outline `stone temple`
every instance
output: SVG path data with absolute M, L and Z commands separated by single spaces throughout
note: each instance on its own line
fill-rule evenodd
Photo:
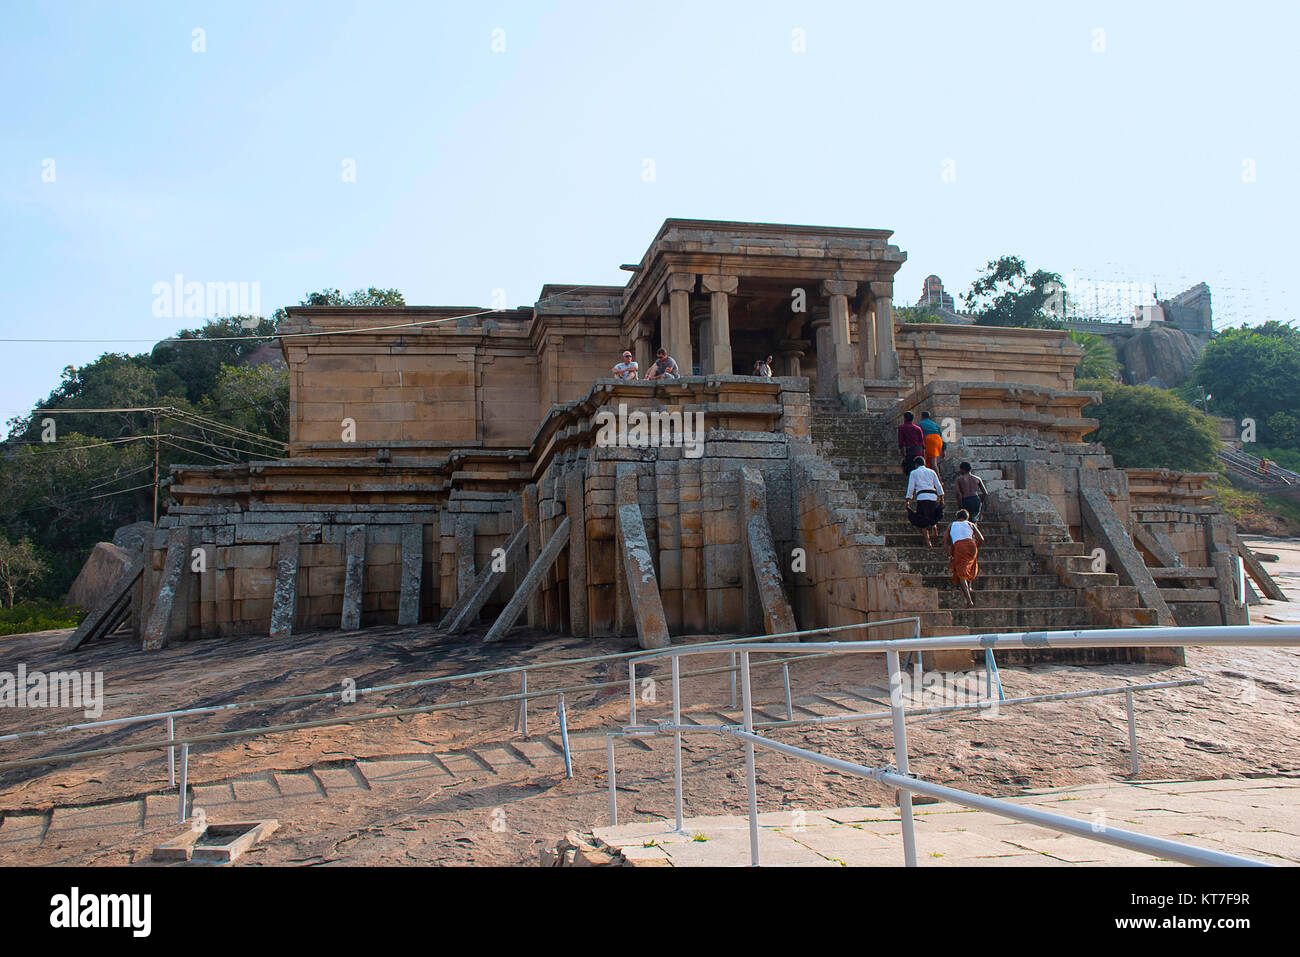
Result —
M 516 625 L 586 637 L 635 635 L 645 648 L 700 634 L 771 633 L 918 615 L 925 634 L 1247 622 L 1241 559 L 1253 562 L 1203 486 L 1209 474 L 1117 469 L 1100 445 L 1083 440 L 1096 423 L 1080 413 L 1098 395 L 1073 389 L 1078 350 L 1061 331 L 894 322 L 894 276 L 906 258 L 887 230 L 671 219 L 664 222 L 624 286 L 546 284 L 532 307 L 293 308 L 279 330 L 291 388 L 290 454 L 282 460 L 173 468 L 173 505 L 159 523 L 129 597 L 136 636 L 147 650 L 178 640 L 427 622 L 496 640 Z M 939 548 L 926 549 L 903 517 L 903 481 L 893 432 L 904 409 L 931 410 L 950 440 L 940 469 L 950 493 L 957 463 L 968 459 L 991 490 L 975 609 L 966 609 Z M 645 371 L 662 344 L 685 373 L 678 381 L 619 381 L 610 370 L 628 348 Z M 1104 653 L 1178 662 L 1178 648 Z M 772 378 L 743 375 L 768 354 L 774 357 Z M 911 633 L 894 626 L 871 630 L 873 639 Z M 651 442 L 647 422 L 664 430 Z

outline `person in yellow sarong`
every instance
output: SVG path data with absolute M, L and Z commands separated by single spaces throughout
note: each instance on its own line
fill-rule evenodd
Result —
M 974 607 L 972 584 L 978 573 L 978 547 L 985 540 L 966 510 L 958 510 L 955 520 L 950 525 L 946 536 L 953 583 L 962 587 L 968 606 Z

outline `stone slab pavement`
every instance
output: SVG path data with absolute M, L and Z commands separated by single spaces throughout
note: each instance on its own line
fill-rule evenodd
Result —
M 1073 817 L 1285 866 L 1300 863 L 1300 778 L 1260 778 L 1247 780 L 1157 781 L 1100 784 L 1034 791 L 1010 801 Z M 919 866 L 1182 866 L 1132 851 L 946 803 L 916 805 L 914 811 Z M 898 808 L 859 807 L 816 811 L 800 809 L 759 813 L 759 850 L 762 866 L 903 866 L 903 852 Z M 599 846 L 617 850 L 634 866 L 750 866 L 748 818 L 730 815 L 686 818 L 682 833 L 674 831 L 674 822 L 655 821 L 596 828 L 593 833 Z

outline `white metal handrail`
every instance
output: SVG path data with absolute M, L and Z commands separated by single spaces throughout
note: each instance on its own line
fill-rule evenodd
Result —
M 1291 647 L 1300 645 L 1300 625 L 1146 628 L 946 636 L 846 643 L 838 642 L 778 643 L 730 648 L 722 644 L 708 649 L 672 648 L 648 653 L 630 662 L 670 656 L 673 670 L 673 722 L 650 730 L 629 725 L 617 736 L 638 736 L 672 730 L 674 737 L 675 796 L 677 831 L 683 830 L 681 751 L 682 733 L 700 732 L 731 735 L 744 743 L 752 865 L 759 865 L 755 747 L 762 747 L 858 776 L 870 777 L 899 789 L 900 820 L 906 866 L 917 866 L 911 794 L 917 793 L 1129 849 L 1190 864 L 1256 866 L 1262 862 L 1080 820 L 927 782 L 909 773 L 899 651 L 992 650 L 1001 647 L 1044 649 L 1115 647 L 1165 647 L 1189 645 Z M 752 653 L 787 651 L 885 654 L 889 673 L 895 768 L 869 768 L 755 735 L 749 661 Z M 703 653 L 729 653 L 734 650 L 740 658 L 744 724 L 715 726 L 682 725 L 680 721 L 680 657 Z M 615 817 L 613 735 L 608 742 L 611 814 Z M 1131 715 L 1133 688 L 1126 690 Z M 1130 747 L 1136 747 L 1130 724 Z

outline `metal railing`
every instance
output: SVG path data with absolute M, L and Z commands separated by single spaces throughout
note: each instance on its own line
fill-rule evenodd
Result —
M 625 660 L 629 661 L 629 681 L 635 693 L 635 668 L 630 662 L 647 652 L 638 650 L 477 671 L 354 689 L 247 700 L 87 722 L 53 728 L 31 730 L 0 736 L 0 742 L 13 742 L 72 732 L 165 721 L 168 739 L 0 762 L 0 771 L 44 765 L 62 764 L 140 751 L 167 750 L 168 760 L 168 788 L 177 788 L 177 768 L 180 773 L 178 823 L 185 821 L 189 755 L 191 745 L 300 730 L 353 724 L 367 721 L 452 710 L 486 704 L 519 702 L 515 727 L 528 737 L 528 702 L 533 699 L 554 697 L 567 777 L 573 775 L 564 695 L 621 687 L 623 679 L 528 691 L 528 672 Z M 514 675 L 520 676 L 520 692 L 258 727 L 177 737 L 175 728 L 177 719 L 241 710 L 336 699 L 351 704 L 347 697 L 428 687 L 451 682 Z M 915 617 L 813 630 L 809 634 L 823 634 L 903 623 L 912 623 L 915 634 L 919 634 L 920 617 Z M 720 639 L 680 647 L 735 646 L 791 637 L 798 633 Z M 701 669 L 678 677 L 698 677 L 732 672 L 733 699 L 735 686 L 735 654 L 732 666 Z M 788 669 L 787 662 L 827 656 L 798 654 L 764 664 Z
M 899 653 L 948 650 L 993 651 L 998 648 L 1039 650 L 1092 648 L 1179 647 L 1190 645 L 1300 647 L 1300 626 L 1173 627 L 968 635 L 858 642 L 775 643 L 753 646 L 716 644 L 708 648 L 675 648 L 643 654 L 631 663 L 671 657 L 673 680 L 673 722 L 647 726 L 629 725 L 607 737 L 608 780 L 611 822 L 617 822 L 613 741 L 618 737 L 644 737 L 672 731 L 674 738 L 674 788 L 677 831 L 684 830 L 681 757 L 682 734 L 697 732 L 732 736 L 744 744 L 752 865 L 759 865 L 755 752 L 756 746 L 899 789 L 900 822 L 906 866 L 917 866 L 912 797 L 913 792 L 1016 820 L 1188 864 L 1216 866 L 1260 866 L 1259 861 L 1077 819 L 921 780 L 909 768 Z M 874 768 L 837 759 L 756 734 L 753 713 L 750 655 L 793 651 L 841 654 L 885 654 L 889 676 L 895 766 Z M 680 718 L 680 657 L 705 653 L 734 653 L 739 656 L 743 707 L 741 725 L 682 725 Z M 1126 686 L 1121 689 L 1097 689 L 1092 695 L 1124 690 L 1129 718 L 1129 748 L 1136 762 L 1136 737 L 1133 710 L 1133 692 L 1186 683 L 1167 682 L 1149 686 Z M 1035 697 L 1053 701 L 1086 696 L 1088 692 Z M 882 714 L 842 716 L 845 721 L 874 719 Z
M 1262 458 L 1246 452 L 1223 446 L 1218 452 L 1218 457 L 1228 468 L 1262 484 L 1284 488 L 1300 485 L 1300 475 L 1272 462 L 1266 467 Z

